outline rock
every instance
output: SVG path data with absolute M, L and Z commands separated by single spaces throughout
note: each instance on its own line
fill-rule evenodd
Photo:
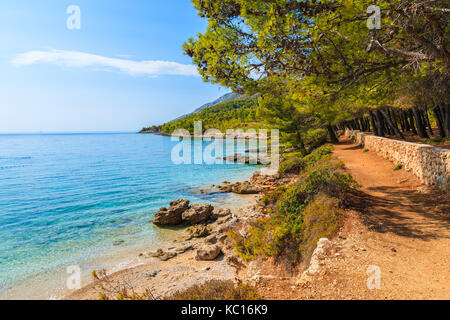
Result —
M 183 212 L 181 217 L 183 222 L 193 225 L 201 223 L 208 221 L 211 217 L 214 208 L 212 205 L 208 204 L 200 205 L 202 204 L 197 204 L 195 205 L 194 205 L 189 209 Z
M 224 217 L 223 217 L 219 219 L 218 219 L 216 223 L 220 225 L 221 224 L 223 224 L 231 220 L 233 218 L 230 216 L 226 216 Z
M 197 250 L 196 260 L 200 260 L 207 261 L 214 260 L 221 254 L 221 250 L 219 246 L 217 245 L 206 245 Z
M 212 214 L 212 218 L 218 219 L 224 217 L 226 217 L 232 215 L 232 213 L 230 209 L 226 208 L 219 208 L 221 209 L 214 210 Z
M 118 246 L 126 242 L 122 239 L 118 239 L 118 240 L 113 241 L 113 245 L 116 246 Z
M 177 256 L 177 253 L 175 252 L 167 252 L 162 255 L 158 257 L 161 261 L 166 261 L 171 259 Z
M 162 270 L 155 270 L 154 271 L 146 272 L 145 275 L 147 278 L 153 278 L 157 276 Z
M 260 192 L 260 189 L 256 186 L 253 185 L 249 182 L 247 181 L 243 181 L 245 182 L 239 182 L 234 185 L 232 189 L 233 193 L 242 194 L 256 194 Z
M 216 236 L 214 235 L 210 235 L 212 236 L 209 236 L 205 239 L 206 243 L 211 244 L 216 244 L 218 240 Z
M 184 253 L 185 252 L 193 249 L 193 246 L 191 245 L 187 245 L 182 247 L 181 247 L 177 249 L 176 250 L 177 253 L 180 254 Z
M 186 230 L 192 239 L 193 238 L 199 238 L 204 237 L 209 235 L 211 231 L 210 228 L 204 225 L 194 225 L 196 226 L 192 226 L 187 229 Z
M 162 256 L 164 253 L 165 252 L 161 249 L 158 249 L 157 251 L 153 253 L 149 253 L 149 256 L 157 258 L 158 257 Z
M 233 187 L 234 186 L 230 184 L 226 184 L 224 185 L 218 186 L 219 191 L 226 193 L 228 193 L 232 192 Z
M 331 242 L 326 238 L 321 238 L 318 242 L 317 246 L 312 255 L 308 269 L 304 272 L 305 275 L 309 275 L 310 276 L 319 273 L 321 265 L 321 261 L 325 258 L 331 246 Z
M 245 182 L 237 182 L 233 184 L 226 184 L 218 187 L 218 189 L 222 192 L 232 192 L 238 194 L 256 194 L 261 192 L 261 189 L 255 185 L 254 185 L 248 181 L 243 181 Z
M 168 209 L 164 207 L 160 209 L 160 210 L 155 216 L 153 223 L 157 225 L 176 225 L 182 223 L 182 215 L 185 211 L 189 209 L 189 205 L 190 201 L 188 200 L 180 199 L 174 201 L 170 203 L 170 207 Z

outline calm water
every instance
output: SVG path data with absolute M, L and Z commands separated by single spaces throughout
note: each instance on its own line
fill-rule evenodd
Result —
M 177 143 L 166 137 L 151 135 L 125 134 L 63 134 L 59 135 L 0 135 L 0 298 L 49 298 L 65 287 L 66 267 L 72 265 L 80 265 L 85 276 L 95 268 L 118 266 L 119 259 L 140 248 L 154 245 L 171 235 L 158 230 L 149 221 L 159 208 L 178 198 L 187 198 L 197 203 L 224 201 L 224 196 L 202 196 L 193 192 L 194 188 L 219 183 L 224 180 L 233 181 L 247 179 L 258 167 L 238 164 L 212 165 L 176 165 L 171 162 L 171 150 Z M 116 240 L 123 240 L 123 244 L 114 246 Z

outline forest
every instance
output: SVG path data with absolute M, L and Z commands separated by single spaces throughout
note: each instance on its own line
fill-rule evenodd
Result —
M 347 128 L 373 132 L 377 136 L 391 135 L 401 139 L 405 138 L 405 133 L 425 139 L 434 135 L 437 140 L 450 139 L 450 125 L 449 76 L 450 56 L 448 45 L 450 32 L 448 0 L 392 0 L 388 1 L 310 0 L 301 1 L 287 0 L 192 0 L 200 16 L 208 21 L 207 30 L 184 43 L 184 52 L 191 57 L 204 80 L 230 88 L 238 94 L 258 95 L 256 112 L 251 108 L 245 108 L 236 115 L 230 117 L 230 104 L 221 111 L 211 110 L 193 117 L 220 129 L 247 121 L 264 120 L 267 126 L 279 128 L 288 143 L 301 148 L 326 134 L 331 142 L 337 142 L 337 131 Z M 189 117 L 180 122 L 163 125 L 163 132 L 181 124 L 190 129 Z

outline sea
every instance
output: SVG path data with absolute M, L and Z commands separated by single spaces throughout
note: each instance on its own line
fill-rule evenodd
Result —
M 123 133 L 73 133 L 69 134 L 0 134 L 0 299 L 59 299 L 73 289 L 73 277 L 76 272 L 80 272 L 83 285 L 88 283 L 93 270 L 106 269 L 111 272 L 141 263 L 137 257 L 139 253 L 157 247 L 163 242 L 178 237 L 180 230 L 156 228 L 150 221 L 160 207 L 167 207 L 170 201 L 181 198 L 188 199 L 193 203 L 211 203 L 215 206 L 225 206 L 240 200 L 236 195 L 219 193 L 203 194 L 198 190 L 227 181 L 233 182 L 249 179 L 253 172 L 261 168 L 255 165 L 227 163 L 219 164 L 181 164 L 173 160 L 174 149 L 179 151 L 180 142 L 166 136 L 151 134 Z M 212 142 L 200 141 L 195 149 L 193 140 L 185 140 L 180 143 L 192 145 L 192 157 L 201 152 Z M 244 146 L 235 148 L 234 152 L 245 154 Z

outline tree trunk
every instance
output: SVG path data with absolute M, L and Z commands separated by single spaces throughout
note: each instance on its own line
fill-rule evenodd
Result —
M 450 137 L 450 105 L 441 105 L 440 108 L 441 116 L 443 120 L 443 127 L 447 137 Z
M 399 124 L 400 122 L 401 131 L 404 132 L 406 131 L 406 126 L 405 124 L 403 115 L 401 111 L 399 110 L 396 114 L 396 116 L 398 120 Z
M 432 136 L 434 135 L 429 118 L 428 114 L 428 110 L 429 109 L 425 108 L 422 113 L 423 113 L 423 117 L 425 121 L 426 126 L 429 128 L 430 135 Z
M 329 134 L 331 142 L 334 143 L 338 143 L 339 141 L 332 126 L 331 125 L 327 125 L 327 130 Z
M 376 120 L 372 112 L 373 111 L 369 111 L 369 115 L 372 128 L 373 133 L 376 135 L 378 135 L 376 123 Z
M 408 113 L 410 119 L 410 123 L 411 129 L 413 133 L 413 134 L 417 135 L 418 134 L 415 126 L 415 122 L 412 110 L 410 109 L 409 108 Z
M 399 136 L 404 140 L 405 139 L 403 135 L 393 123 L 390 117 L 389 116 L 388 112 L 381 110 L 381 112 L 385 118 L 388 125 L 395 134 Z
M 445 138 L 446 136 L 446 134 L 443 125 L 443 121 L 442 117 L 440 113 L 439 106 L 437 106 L 432 109 L 432 110 L 436 119 L 436 122 L 438 126 L 439 133 L 442 138 Z
M 384 124 L 383 117 L 380 111 L 378 110 L 376 110 L 375 115 L 376 113 L 377 125 L 377 136 L 379 136 L 383 137 L 385 135 Z
M 408 115 L 406 111 L 402 110 L 401 113 L 404 119 L 405 125 L 406 132 L 407 131 L 411 131 L 411 129 L 408 118 Z
M 428 134 L 426 133 L 426 129 L 424 124 L 420 115 L 420 111 L 415 108 L 413 108 L 412 111 L 416 123 L 417 131 L 419 137 L 424 138 L 429 138 Z

